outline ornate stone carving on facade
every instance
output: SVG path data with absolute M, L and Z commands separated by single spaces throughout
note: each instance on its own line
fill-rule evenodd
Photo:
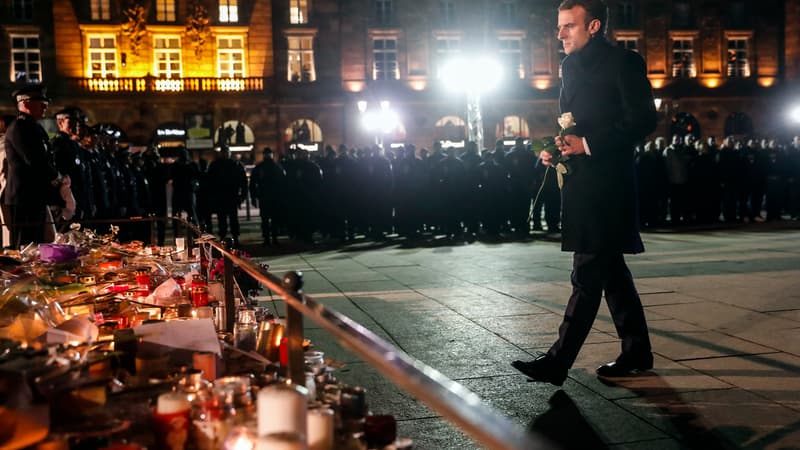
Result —
M 124 13 L 127 20 L 121 26 L 122 33 L 127 37 L 131 54 L 138 56 L 140 48 L 144 43 L 147 33 L 146 22 L 147 14 L 147 10 L 140 0 L 134 0 L 125 8 Z
M 197 59 L 201 59 L 203 50 L 207 41 L 210 37 L 209 22 L 209 11 L 202 2 L 198 0 L 194 0 L 189 6 L 189 12 L 186 19 L 185 35 L 191 41 L 194 52 Z

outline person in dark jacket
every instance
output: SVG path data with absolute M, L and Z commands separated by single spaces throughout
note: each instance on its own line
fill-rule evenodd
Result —
M 217 214 L 219 233 L 220 238 L 225 238 L 229 228 L 234 242 L 238 243 L 240 232 L 238 217 L 238 208 L 247 197 L 247 178 L 245 170 L 241 163 L 231 159 L 230 150 L 225 146 L 221 147 L 219 157 L 209 165 L 207 180 L 213 188 L 210 192 L 210 205 L 213 211 Z
M 572 294 L 567 305 L 557 340 L 545 354 L 531 361 L 514 361 L 511 365 L 535 381 L 562 385 L 591 328 L 604 294 L 622 344 L 622 351 L 615 361 L 599 367 L 596 374 L 601 377 L 627 376 L 637 371 L 652 369 L 653 358 L 644 311 L 631 274 L 624 260 L 624 253 L 640 253 L 645 250 L 638 229 L 635 184 L 634 147 L 655 129 L 657 120 L 651 87 L 647 78 L 645 64 L 640 54 L 610 44 L 605 38 L 609 10 L 603 0 L 566 0 L 559 5 L 558 34 L 567 55 L 562 64 L 562 84 L 559 102 L 561 114 L 571 113 L 573 123 L 557 141 L 561 154 L 568 158 L 562 193 L 562 251 L 573 251 Z M 553 154 L 545 150 L 540 155 L 544 163 L 551 163 Z
M 3 215 L 10 228 L 10 246 L 15 249 L 30 242 L 45 242 L 45 227 L 48 216 L 47 206 L 61 202 L 58 193 L 62 183 L 62 178 L 55 166 L 47 133 L 36 121 L 43 118 L 50 100 L 41 86 L 34 85 L 20 89 L 13 94 L 19 113 L 16 120 L 9 126 L 4 136 L 6 159 L 6 185 L 2 195 Z
M 282 167 L 274 160 L 272 148 L 266 147 L 264 151 L 264 159 L 253 168 L 250 179 L 250 193 L 254 203 L 259 208 L 262 235 L 265 244 L 272 243 L 273 245 L 278 243 L 278 237 L 281 224 L 286 192 L 286 174 Z
M 94 206 L 94 200 L 92 190 L 91 169 L 87 152 L 79 145 L 79 126 L 82 114 L 78 108 L 66 108 L 55 114 L 59 131 L 51 142 L 53 148 L 56 167 L 60 174 L 69 176 L 71 183 L 70 187 L 76 202 L 75 220 L 87 219 L 91 217 Z

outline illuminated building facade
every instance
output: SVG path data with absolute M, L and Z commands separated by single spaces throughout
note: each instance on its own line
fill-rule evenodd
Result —
M 91 121 L 117 123 L 137 145 L 179 128 L 196 137 L 209 126 L 216 142 L 221 134 L 240 143 L 286 150 L 291 144 L 318 148 L 319 143 L 358 145 L 407 142 L 428 148 L 434 140 L 459 141 L 465 136 L 466 98 L 446 92 L 439 74 L 445 62 L 454 56 L 491 55 L 503 64 L 506 77 L 497 90 L 482 99 L 484 134 L 489 147 L 495 138 L 536 137 L 555 133 L 561 47 L 555 36 L 557 1 L 490 0 L 0 0 L 0 70 L 8 70 L 0 85 L 8 93 L 19 76 L 44 82 L 56 100 L 52 108 L 74 104 L 86 110 Z M 643 54 L 660 109 L 659 135 L 690 131 L 705 135 L 788 132 L 783 118 L 794 85 L 800 77 L 800 0 L 662 1 L 611 1 L 609 39 Z M 361 121 L 367 111 L 377 109 L 383 100 L 400 121 L 391 130 L 365 131 Z M 247 126 L 241 135 L 235 131 L 239 122 Z M 14 109 L 10 102 L 2 105 L 4 113 Z

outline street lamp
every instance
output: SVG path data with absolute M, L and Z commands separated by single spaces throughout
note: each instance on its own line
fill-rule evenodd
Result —
M 379 101 L 379 107 L 378 111 L 370 109 L 367 101 L 362 100 L 357 102 L 358 109 L 361 114 L 362 122 L 364 129 L 374 134 L 375 138 L 375 144 L 383 148 L 384 135 L 391 133 L 396 129 L 399 123 L 398 115 L 390 109 L 390 102 L 386 100 Z
M 443 67 L 441 76 L 447 87 L 451 90 L 459 92 L 465 92 L 467 96 L 467 118 L 468 140 L 475 142 L 480 152 L 483 148 L 483 126 L 480 102 L 481 94 L 492 90 L 499 83 L 503 76 L 502 66 L 495 60 L 484 56 L 476 58 L 457 58 L 452 60 Z
M 789 114 L 789 119 L 795 124 L 800 124 L 800 105 L 796 105 L 790 109 Z

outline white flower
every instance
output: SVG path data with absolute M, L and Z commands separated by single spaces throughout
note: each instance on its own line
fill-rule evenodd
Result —
M 79 231 L 81 228 L 81 224 L 79 223 L 72 223 L 70 226 L 70 230 L 75 231 Z
M 111 233 L 115 235 L 119 232 L 120 229 L 119 226 L 113 225 L 111 225 L 110 228 Z
M 557 120 L 562 129 L 565 130 L 576 126 L 573 116 L 571 112 L 565 112 Z

